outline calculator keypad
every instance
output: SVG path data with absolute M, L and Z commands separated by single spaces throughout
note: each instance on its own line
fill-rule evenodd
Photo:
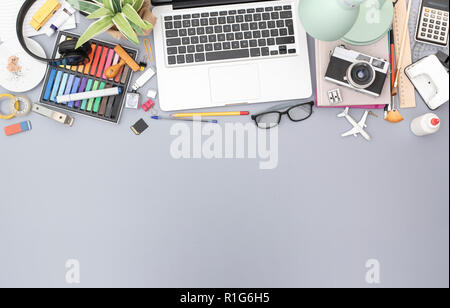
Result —
M 423 7 L 421 18 L 418 28 L 417 33 L 417 40 L 446 46 L 448 42 L 449 26 L 449 12 L 427 7 Z

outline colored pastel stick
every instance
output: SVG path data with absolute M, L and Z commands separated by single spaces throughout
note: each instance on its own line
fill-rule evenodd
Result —
M 63 73 L 62 71 L 58 71 L 58 72 L 54 81 L 54 85 L 53 90 L 50 97 L 50 101 L 55 102 L 56 102 L 56 96 L 57 98 L 59 88 L 61 81 Z
M 119 95 L 123 93 L 123 88 L 119 87 L 113 87 L 115 88 L 101 89 L 85 92 L 72 94 L 60 96 L 57 97 L 57 102 L 60 103 L 73 101 L 93 98 L 95 99 L 100 97 L 101 98 L 107 96 L 115 96 Z
M 112 118 L 112 113 L 114 105 L 114 104 L 116 97 L 112 96 L 110 98 L 109 96 L 108 104 L 106 109 L 105 116 L 109 118 Z
M 78 71 L 79 73 L 83 73 L 85 66 L 86 65 L 79 65 L 78 67 Z
M 64 95 L 67 95 L 71 93 L 73 84 L 75 77 L 74 75 L 70 75 L 68 79 L 67 85 L 65 90 Z M 68 103 L 62 103 L 65 105 Z
M 50 98 L 51 93 L 54 85 L 54 81 L 57 73 L 56 69 L 52 69 L 50 72 L 49 77 L 47 84 L 46 90 L 45 90 L 43 99 L 46 101 L 48 101 Z
M 101 54 L 102 56 L 102 52 L 103 48 L 100 46 L 98 46 L 94 60 L 92 64 L 90 74 L 91 76 L 95 76 L 100 58 Z
M 86 110 L 90 112 L 91 110 L 92 112 L 93 106 L 93 105 L 95 98 L 92 98 L 88 100 L 88 104 Z M 92 91 L 94 91 L 98 90 L 99 85 L 99 81 L 96 80 L 94 83 L 93 88 L 92 86 Z
M 125 66 L 122 66 L 122 67 L 119 72 L 115 78 L 115 82 L 120 82 L 121 78 L 125 68 Z
M 64 94 L 65 92 L 66 87 L 68 78 L 69 77 L 68 73 L 64 73 L 64 75 L 63 75 L 61 83 L 57 96 L 60 96 Z
M 121 82 L 123 84 L 125 84 L 129 73 L 130 71 L 130 69 L 127 65 L 124 69 L 120 83 Z
M 109 97 L 105 97 L 107 96 L 103 97 L 101 103 L 100 108 L 98 112 L 98 115 L 102 116 L 104 115 L 106 110 L 107 104 Z M 107 84 L 105 88 L 108 89 L 112 87 L 112 85 L 111 84 Z
M 86 88 L 87 80 L 86 76 L 85 78 L 84 76 L 83 79 L 82 78 L 81 83 L 79 89 L 76 93 L 84 92 Z M 81 104 L 81 100 L 77 101 L 75 101 L 75 108 L 80 108 Z
M 81 78 L 77 77 L 76 77 L 74 81 L 72 89 L 70 93 L 72 94 L 77 93 L 80 85 Z M 74 103 L 76 102 L 72 101 L 68 103 L 68 107 L 72 108 L 74 107 Z
M 104 68 L 105 68 L 105 63 L 107 59 L 108 54 L 108 50 L 110 50 L 106 47 L 104 47 L 103 50 L 99 64 L 96 76 L 97 77 L 99 78 L 102 77 Z
M 120 57 L 118 54 L 115 54 L 114 59 L 111 65 L 113 66 L 119 63 Z M 108 80 L 112 80 L 115 78 L 111 78 Z
M 101 100 L 102 102 L 102 97 L 98 97 L 95 99 L 94 108 L 93 106 L 93 111 L 94 113 L 98 113 L 100 106 Z M 99 87 L 98 89 L 101 90 L 105 89 L 106 84 L 103 82 L 102 82 Z
M 89 79 L 87 83 L 85 91 L 87 91 L 85 92 L 91 91 L 93 83 L 93 80 L 91 79 Z M 88 101 L 89 100 L 85 99 L 83 100 L 82 101 L 81 108 L 79 109 L 83 110 L 86 110 L 87 105 Z
M 102 77 L 103 79 L 107 79 L 106 74 L 105 76 L 106 69 L 110 67 L 113 61 L 115 52 L 112 48 L 111 50 L 109 50 L 108 58 L 107 59 L 106 63 L 104 67 L 105 68 L 105 72 L 103 72 L 103 76 Z
M 97 45 L 96 44 L 92 44 L 91 46 L 92 50 L 90 54 L 89 55 L 89 62 L 85 65 L 84 70 L 84 74 L 87 75 L 89 74 L 92 63 L 96 49 Z

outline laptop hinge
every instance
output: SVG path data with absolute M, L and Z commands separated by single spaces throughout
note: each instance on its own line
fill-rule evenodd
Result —
M 173 4 L 173 9 L 185 9 L 212 6 L 228 5 L 235 4 L 247 3 L 256 2 L 260 2 L 260 0 L 192 0 L 184 1 L 180 0 L 182 1 L 174 1 Z M 275 1 L 273 0 L 266 0 L 269 1 Z

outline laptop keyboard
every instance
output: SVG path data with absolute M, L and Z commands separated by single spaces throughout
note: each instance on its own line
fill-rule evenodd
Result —
M 247 59 L 259 59 L 265 57 L 276 57 L 293 55 L 297 53 L 293 17 L 293 10 L 291 5 L 271 6 L 260 8 L 207 12 L 192 14 L 164 16 L 164 29 L 166 44 L 167 62 L 169 66 L 186 65 L 228 60 Z

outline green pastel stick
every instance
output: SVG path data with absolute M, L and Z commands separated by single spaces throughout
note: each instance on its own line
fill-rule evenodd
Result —
M 100 104 L 103 98 L 101 97 L 99 97 L 95 99 L 94 108 L 93 106 L 93 111 L 94 113 L 98 113 L 100 106 Z M 101 82 L 100 86 L 99 86 L 98 90 L 101 90 L 105 89 L 106 84 L 105 82 Z
M 87 92 L 91 91 L 93 83 L 93 80 L 91 79 L 89 79 L 86 86 L 85 91 L 86 92 Z M 80 108 L 82 110 L 86 110 L 88 100 L 87 99 L 83 99 L 85 100 L 82 100 L 82 104 Z
M 87 111 L 91 112 L 93 108 L 93 105 L 95 98 L 92 98 L 88 100 L 88 102 Z M 93 91 L 94 91 L 98 90 L 99 85 L 99 81 L 96 80 L 94 83 L 92 90 Z

